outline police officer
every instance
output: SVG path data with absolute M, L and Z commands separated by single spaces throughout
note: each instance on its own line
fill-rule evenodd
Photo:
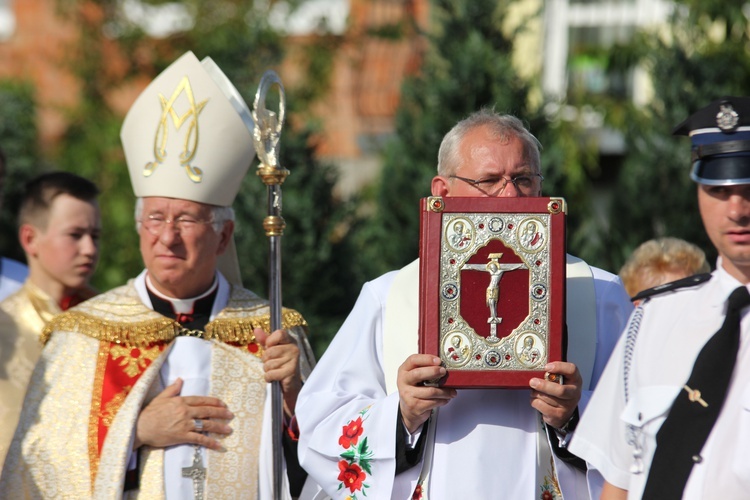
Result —
M 603 375 L 571 442 L 571 451 L 594 465 L 605 478 L 602 499 L 626 498 L 693 499 L 717 498 L 728 499 L 749 498 L 750 468 L 746 447 L 750 441 L 750 364 L 750 317 L 745 317 L 750 300 L 747 286 L 750 281 L 750 97 L 724 97 L 709 104 L 676 127 L 674 133 L 692 138 L 692 179 L 696 182 L 699 209 L 707 234 L 719 253 L 715 272 L 653 289 L 631 317 L 631 321 Z

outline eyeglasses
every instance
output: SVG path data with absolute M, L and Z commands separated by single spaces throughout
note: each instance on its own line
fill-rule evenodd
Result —
M 159 215 L 150 215 L 140 221 L 141 225 L 153 235 L 157 236 L 161 234 L 167 225 L 171 223 L 174 229 L 181 234 L 190 234 L 196 231 L 199 225 L 206 224 L 211 224 L 214 220 L 200 220 L 187 216 L 181 216 L 175 219 L 169 219 Z
M 485 179 L 476 180 L 455 175 L 450 175 L 449 178 L 454 178 L 470 184 L 484 193 L 492 196 L 496 196 L 502 193 L 510 181 L 513 184 L 516 190 L 523 195 L 537 195 L 540 184 L 544 179 L 542 175 L 537 173 L 530 173 L 514 176 L 509 178 L 505 177 L 493 177 Z M 499 189 L 495 187 L 499 185 Z

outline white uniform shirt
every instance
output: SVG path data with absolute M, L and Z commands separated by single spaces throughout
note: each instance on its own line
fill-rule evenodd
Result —
M 652 297 L 644 306 L 643 317 L 629 369 L 629 401 L 625 404 L 623 369 L 626 335 L 622 336 L 570 444 L 570 450 L 597 468 L 609 483 L 629 491 L 629 498 L 641 498 L 656 444 L 655 438 L 670 409 L 674 399 L 690 376 L 695 359 L 706 342 L 721 326 L 724 320 L 727 300 L 732 291 L 742 284 L 723 270 L 720 261 L 711 279 L 699 285 Z M 750 351 L 748 340 L 750 333 L 750 319 L 745 308 L 741 325 L 740 350 L 725 404 L 701 454 L 703 461 L 694 465 L 684 493 L 683 499 L 744 499 L 750 497 L 750 461 L 747 457 L 747 445 L 750 441 Z M 642 472 L 632 473 L 635 447 L 628 443 L 628 423 L 634 426 L 636 439 L 644 451 Z
M 395 442 L 397 425 L 398 392 L 387 395 L 384 373 L 383 346 L 383 324 L 387 297 L 396 272 L 392 272 L 365 284 L 354 308 L 303 388 L 297 403 L 297 416 L 301 432 L 299 447 L 300 462 L 312 477 L 334 498 L 345 498 L 353 494 L 358 498 L 382 498 L 409 499 L 414 491 L 420 467 L 416 466 L 395 477 Z M 540 495 L 536 481 L 537 463 L 537 412 L 529 404 L 529 390 L 468 389 L 459 391 L 458 396 L 439 411 L 428 497 L 435 499 L 485 498 L 532 499 Z M 592 381 L 597 380 L 632 308 L 618 277 L 592 267 L 597 305 L 597 355 Z M 342 453 L 365 454 L 369 470 L 347 469 Z M 362 433 L 353 441 L 344 435 L 360 417 Z M 589 493 L 579 490 L 570 498 L 585 498 Z M 351 490 L 345 482 L 353 481 Z

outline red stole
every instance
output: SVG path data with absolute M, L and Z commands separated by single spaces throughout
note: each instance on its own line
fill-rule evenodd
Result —
M 117 413 L 128 395 L 140 377 L 157 357 L 162 354 L 167 344 L 163 342 L 158 342 L 145 347 L 129 346 L 112 342 L 102 341 L 99 348 L 92 398 L 89 425 L 89 456 L 91 467 L 92 485 L 97 473 L 101 451 L 109 429 Z

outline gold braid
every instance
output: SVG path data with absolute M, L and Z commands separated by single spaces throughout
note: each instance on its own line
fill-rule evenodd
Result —
M 270 328 L 270 314 L 248 317 L 220 317 L 208 323 L 204 331 L 186 329 L 173 319 L 161 317 L 129 323 L 104 319 L 76 310 L 70 310 L 53 318 L 45 327 L 41 336 L 41 343 L 46 344 L 54 331 L 76 332 L 98 340 L 140 347 L 151 345 L 158 342 L 169 342 L 181 335 L 194 336 L 209 340 L 214 339 L 224 343 L 239 345 L 248 345 L 256 342 L 254 329 L 258 327 L 269 333 Z M 299 326 L 306 327 L 307 323 L 298 312 L 290 309 L 284 309 L 282 315 L 282 329 Z

